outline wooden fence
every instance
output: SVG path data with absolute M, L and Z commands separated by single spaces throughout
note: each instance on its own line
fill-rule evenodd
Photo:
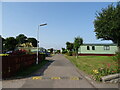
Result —
M 35 64 L 36 60 L 36 54 L 31 54 L 33 55 L 29 55 L 15 56 L 3 56 L 2 59 L 2 78 L 6 78 L 10 77 L 15 74 L 18 70 L 26 68 L 28 68 L 32 65 Z M 43 54 L 39 54 L 39 63 L 43 60 L 45 60 L 45 55 Z

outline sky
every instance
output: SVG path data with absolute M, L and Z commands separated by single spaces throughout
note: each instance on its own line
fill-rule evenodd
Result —
M 66 43 L 67 41 L 72 42 L 74 42 L 74 38 L 78 36 L 82 37 L 84 43 L 113 43 L 110 41 L 102 41 L 97 39 L 95 35 L 94 28 L 94 23 L 93 23 L 95 19 L 95 14 L 97 11 L 101 11 L 102 8 L 106 8 L 112 2 L 3 2 L 2 5 L 2 37 L 6 38 L 9 37 L 15 37 L 19 35 L 19 34 L 23 34 L 28 37 L 33 37 L 37 39 L 37 35 L 38 25 L 43 23 L 47 23 L 47 25 L 45 26 L 39 27 L 39 35 L 40 47 L 43 47 L 47 49 L 50 48 L 59 49 L 64 48 L 66 47 Z M 0 34 L 1 36 L 1 32 Z

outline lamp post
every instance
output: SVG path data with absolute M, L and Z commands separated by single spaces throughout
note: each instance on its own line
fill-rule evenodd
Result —
M 37 55 L 36 64 L 38 64 L 38 61 L 39 57 L 38 59 L 39 55 L 39 26 L 44 26 L 48 24 L 46 23 L 44 24 L 42 24 L 38 25 L 37 38 Z

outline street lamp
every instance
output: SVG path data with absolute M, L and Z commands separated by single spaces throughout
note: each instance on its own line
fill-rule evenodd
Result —
M 36 64 L 38 64 L 38 60 L 39 52 L 39 26 L 44 26 L 48 24 L 46 23 L 44 24 L 42 24 L 38 25 L 37 38 L 37 55 Z

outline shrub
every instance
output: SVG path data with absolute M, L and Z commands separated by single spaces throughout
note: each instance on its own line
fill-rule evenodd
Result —
M 72 53 L 74 52 L 70 51 L 66 53 L 66 55 L 71 56 L 72 56 Z
M 113 58 L 113 59 L 116 63 L 120 64 L 120 52 L 116 52 L 116 54 Z
M 63 54 L 67 53 L 67 50 L 63 50 L 65 51 L 62 51 L 62 55 Z
M 110 75 L 111 74 L 120 73 L 120 54 L 118 51 L 114 57 L 113 55 L 113 59 L 114 63 L 110 64 L 110 63 L 105 64 L 104 62 L 102 67 L 97 69 L 97 74 L 94 69 L 93 71 L 93 78 L 98 81 L 100 81 L 102 76 Z
M 120 73 L 120 67 L 118 67 L 118 63 L 115 63 L 111 65 L 110 63 L 106 63 L 108 64 L 103 64 L 103 67 L 96 69 L 98 70 L 93 70 L 93 78 L 98 81 L 100 81 L 102 76 L 106 76 L 111 74 Z
M 115 62 L 118 74 L 119 72 L 120 74 L 120 52 L 116 52 L 116 54 L 113 58 L 113 59 Z
M 73 54 L 71 55 L 76 56 L 76 52 L 75 51 L 71 53 Z

